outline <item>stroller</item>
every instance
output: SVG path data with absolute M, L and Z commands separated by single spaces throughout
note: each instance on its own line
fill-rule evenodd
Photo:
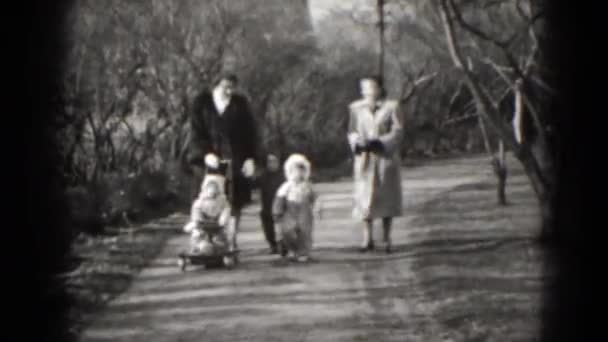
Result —
M 238 251 L 230 248 L 226 233 L 227 227 L 231 223 L 230 205 L 228 200 L 232 192 L 226 190 L 231 188 L 230 165 L 230 160 L 219 160 L 216 167 L 207 167 L 201 187 L 201 192 L 192 207 L 190 220 L 183 229 L 191 235 L 190 244 L 188 250 L 178 254 L 178 266 L 184 272 L 188 265 L 201 265 L 207 268 L 218 268 L 225 267 L 230 269 L 238 263 Z

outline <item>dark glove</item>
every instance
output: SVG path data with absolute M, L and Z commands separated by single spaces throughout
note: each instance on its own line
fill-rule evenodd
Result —
M 367 151 L 367 146 L 356 144 L 355 147 L 354 153 L 357 154 L 357 155 Z
M 384 151 L 384 146 L 380 140 L 376 139 L 372 140 L 368 143 L 368 150 L 375 153 L 380 153 Z

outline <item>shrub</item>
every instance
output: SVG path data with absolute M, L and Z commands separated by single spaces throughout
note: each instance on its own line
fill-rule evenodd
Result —
M 70 222 L 75 235 L 81 232 L 96 235 L 104 232 L 104 226 L 112 226 L 129 225 L 133 223 L 145 221 L 168 213 L 189 205 L 191 177 L 170 166 L 166 170 L 144 171 L 140 174 L 119 172 L 106 173 L 100 176 L 97 182 L 68 188 L 65 192 L 69 202 Z

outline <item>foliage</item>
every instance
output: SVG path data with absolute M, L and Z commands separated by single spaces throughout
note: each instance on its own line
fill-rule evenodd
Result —
M 363 74 L 376 72 L 377 56 L 374 45 L 378 38 L 373 22 L 354 14 L 356 9 L 338 11 L 325 20 L 337 23 L 341 29 L 325 25 L 324 37 L 315 36 L 305 2 L 266 1 L 263 6 L 250 1 L 139 0 L 126 2 L 115 0 L 105 1 L 77 0 L 72 13 L 70 30 L 71 44 L 69 66 L 64 78 L 63 110 L 58 116 L 57 140 L 61 143 L 64 160 L 63 170 L 75 188 L 73 198 L 90 197 L 91 207 L 111 203 L 102 222 L 113 222 L 114 212 L 137 212 L 148 192 L 165 192 L 159 198 L 174 196 L 186 203 L 190 176 L 180 169 L 180 155 L 188 141 L 190 105 L 196 93 L 209 86 L 220 72 L 231 71 L 239 75 L 241 91 L 250 98 L 257 120 L 261 146 L 284 157 L 294 151 L 306 153 L 318 169 L 340 167 L 348 163 L 349 153 L 344 136 L 347 104 L 358 96 L 356 79 Z M 401 99 L 405 117 L 406 133 L 402 151 L 406 158 L 480 152 L 483 148 L 474 98 L 458 68 L 453 65 L 435 1 L 386 1 L 387 10 L 393 17 L 387 25 L 387 85 L 390 95 Z M 466 22 L 499 41 L 510 38 L 506 51 L 490 41 L 468 33 L 464 28 L 456 28 L 462 40 L 459 45 L 474 69 L 476 76 L 499 106 L 503 122 L 508 122 L 513 108 L 511 87 L 495 66 L 508 66 L 511 56 L 518 63 L 531 53 L 534 41 L 520 12 L 527 9 L 510 1 L 461 2 L 457 3 Z M 534 62 L 530 79 L 535 81 L 527 94 L 532 106 L 542 102 L 545 74 L 539 64 Z M 128 200 L 118 195 L 141 180 L 147 184 Z M 163 181 L 145 181 L 162 174 Z M 320 44 L 321 38 L 333 42 L 331 46 Z

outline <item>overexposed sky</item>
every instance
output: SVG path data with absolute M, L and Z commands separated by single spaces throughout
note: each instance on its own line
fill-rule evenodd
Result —
M 374 17 L 376 16 L 376 8 L 377 0 L 309 0 L 308 4 L 311 17 L 314 28 L 318 30 L 318 23 L 326 18 L 334 12 L 353 11 L 358 12 L 365 17 L 369 16 Z M 415 18 L 415 12 L 414 7 L 410 4 L 405 3 L 397 4 L 389 3 L 384 5 L 387 15 L 384 19 L 388 22 L 397 18 L 406 16 L 411 18 Z
M 355 5 L 357 8 L 364 7 L 368 7 L 373 8 L 377 0 L 309 0 L 308 2 L 311 14 L 313 21 L 324 19 L 332 10 L 337 9 L 352 9 Z
M 308 2 L 309 8 L 313 21 L 325 18 L 324 17 L 328 14 L 330 9 L 334 8 L 341 3 L 350 2 L 353 0 L 309 0 Z

